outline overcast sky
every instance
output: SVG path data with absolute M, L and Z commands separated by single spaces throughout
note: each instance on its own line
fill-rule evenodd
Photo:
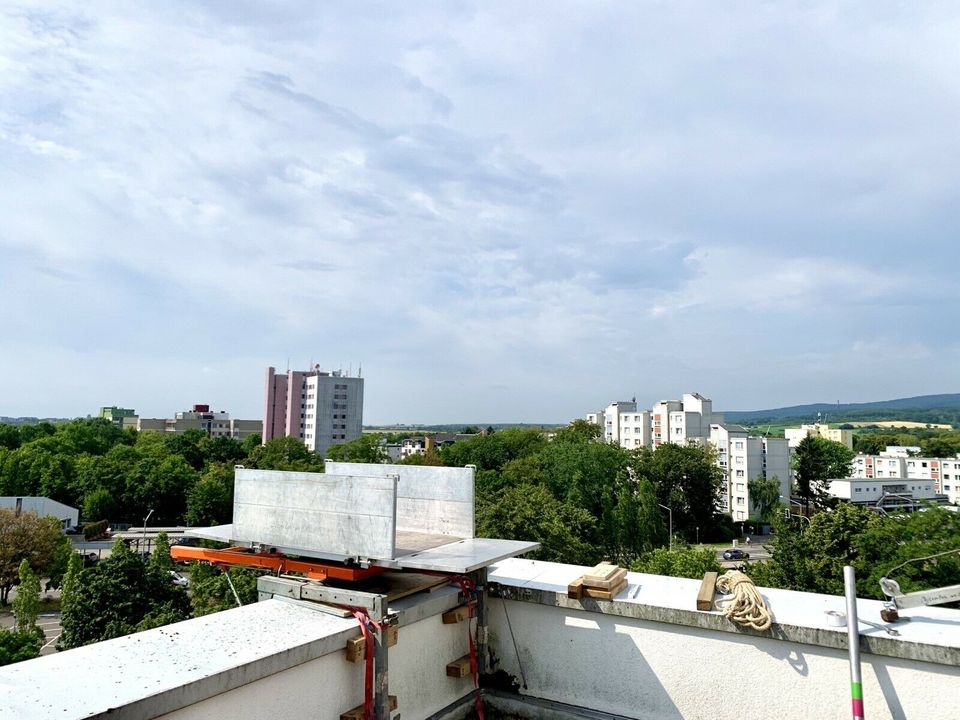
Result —
M 816 401 L 854 402 L 960 390 L 960 250 L 960 7 L 951 3 L 836 3 L 599 2 L 277 3 L 250 2 L 58 3 L 4 2 L 0 24 L 0 415 L 86 416 L 111 403 L 161 417 L 203 402 L 242 418 L 261 417 L 265 366 L 364 370 L 366 423 L 565 421 L 633 394 L 644 404 L 698 390 L 720 409 L 753 409 Z

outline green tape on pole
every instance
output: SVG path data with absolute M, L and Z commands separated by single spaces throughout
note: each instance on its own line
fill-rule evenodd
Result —
M 861 683 L 853 682 L 851 686 L 852 699 L 863 699 L 862 685 Z

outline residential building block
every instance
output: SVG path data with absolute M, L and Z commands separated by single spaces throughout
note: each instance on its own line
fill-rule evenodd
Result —
M 284 374 L 277 374 L 275 368 L 269 367 L 266 373 L 265 404 L 263 427 L 263 443 L 278 437 L 296 437 L 311 450 L 322 455 L 332 445 L 352 441 L 362 435 L 363 378 L 346 376 L 341 370 L 325 372 L 317 364 L 312 370 L 304 371 L 289 370 Z

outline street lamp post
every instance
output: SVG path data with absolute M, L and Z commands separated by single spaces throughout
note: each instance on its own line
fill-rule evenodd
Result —
M 698 526 L 694 529 L 696 529 L 696 542 L 698 546 L 699 544 L 699 528 Z
M 143 528 L 142 532 L 143 546 L 147 545 L 146 544 L 146 528 L 147 522 L 153 513 L 155 509 L 150 509 L 147 515 L 144 519 Z M 141 548 L 141 553 L 143 552 L 143 548 Z
M 669 540 L 668 549 L 672 552 L 672 538 L 673 534 L 672 513 L 672 509 L 665 505 L 657 503 L 661 508 L 668 510 L 669 516 Z

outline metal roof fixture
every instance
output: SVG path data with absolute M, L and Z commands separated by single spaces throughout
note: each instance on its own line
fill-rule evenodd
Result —
M 275 597 L 310 602 L 325 612 L 352 614 L 359 622 L 366 649 L 365 704 L 340 715 L 343 719 L 388 720 L 396 701 L 387 688 L 387 646 L 396 641 L 397 614 L 388 607 L 393 599 L 440 584 L 454 583 L 460 587 L 461 611 L 444 613 L 443 623 L 476 618 L 476 646 L 469 621 L 470 655 L 450 665 L 469 668 L 476 684 L 485 667 L 487 622 L 484 601 L 487 565 L 537 549 L 539 543 L 474 537 L 474 466 L 460 468 L 350 463 L 326 461 L 326 473 L 260 470 L 235 467 L 233 524 L 187 531 L 190 536 L 230 543 L 226 550 L 173 546 L 170 553 L 176 560 L 196 560 L 223 567 L 235 565 L 268 569 L 278 577 L 261 577 L 258 582 L 260 599 Z M 483 717 L 478 694 L 478 716 Z
M 952 602 L 960 601 L 960 584 L 908 593 L 903 593 L 898 583 L 889 577 L 897 570 L 909 564 L 916 562 L 921 562 L 952 554 L 960 554 L 960 548 L 949 550 L 922 557 L 912 558 L 892 568 L 879 582 L 882 591 L 889 599 L 881 613 L 882 619 L 889 622 L 899 619 L 898 609 L 904 609 L 922 606 L 937 605 Z

